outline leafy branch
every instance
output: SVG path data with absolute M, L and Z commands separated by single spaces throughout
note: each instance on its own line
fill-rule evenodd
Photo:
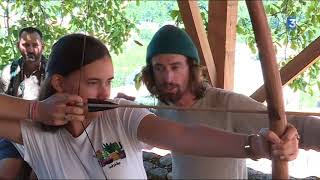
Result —
M 14 45 L 17 38 L 18 33 L 21 28 L 28 26 L 35 26 L 43 32 L 46 48 L 44 53 L 48 55 L 52 45 L 57 39 L 66 34 L 78 32 L 83 32 L 87 25 L 89 35 L 94 35 L 109 46 L 110 50 L 117 54 L 122 53 L 123 44 L 127 41 L 130 36 L 130 32 L 135 28 L 135 24 L 127 17 L 124 10 L 126 6 L 123 0 L 96 0 L 89 3 L 85 0 L 74 1 L 64 0 L 59 0 L 55 1 L 49 0 L 27 0 L 17 0 L 13 1 L 7 0 L 6 2 L 2 1 L 0 3 L 0 12 L 4 11 L 4 16 L 0 16 L 5 22 L 5 27 L 0 27 L 0 32 L 6 32 L 6 35 L 0 37 L 0 69 L 5 65 L 11 62 L 11 60 L 20 56 L 17 52 Z M 85 13 L 89 6 L 90 13 Z M 19 18 L 10 18 L 11 15 Z

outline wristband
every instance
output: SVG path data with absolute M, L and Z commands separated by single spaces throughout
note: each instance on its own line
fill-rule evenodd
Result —
M 247 157 L 255 161 L 259 160 L 258 159 L 252 149 L 252 139 L 255 137 L 259 137 L 259 134 L 251 134 L 247 136 L 247 141 L 245 147 L 244 145 L 244 149 L 246 153 Z
M 31 101 L 29 105 L 29 110 L 28 119 L 32 121 L 35 121 L 36 110 L 38 105 L 38 101 L 34 100 L 36 101 Z
M 29 110 L 27 119 L 32 120 L 32 115 L 33 109 L 32 111 L 35 101 L 30 101 L 29 106 Z

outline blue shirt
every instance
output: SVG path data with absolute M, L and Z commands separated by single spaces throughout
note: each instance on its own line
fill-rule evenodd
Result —
M 22 158 L 19 153 L 15 147 L 9 140 L 2 138 L 0 140 L 0 160 L 8 158 Z

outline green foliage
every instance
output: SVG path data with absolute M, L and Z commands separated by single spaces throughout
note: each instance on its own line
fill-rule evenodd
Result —
M 303 92 L 308 94 L 312 96 L 320 93 L 316 93 L 318 92 L 320 88 L 319 74 L 320 68 L 319 70 L 320 64 L 320 63 L 318 60 L 314 65 L 309 67 L 304 73 L 297 78 L 291 83 L 288 85 L 295 91 L 300 90 Z
M 115 70 L 115 77 L 112 83 L 113 88 L 114 87 L 118 87 L 123 86 L 127 84 L 134 84 L 135 82 L 136 75 L 140 72 L 142 68 L 145 64 L 145 59 L 146 47 L 144 46 L 139 46 L 136 44 L 132 44 L 131 48 L 124 49 L 126 53 L 117 55 L 113 55 L 113 62 Z M 137 85 L 135 85 L 139 87 L 141 86 Z
M 142 72 L 140 71 L 139 73 L 135 75 L 134 79 L 135 85 L 135 87 L 137 90 L 140 89 L 140 88 L 142 84 Z
M 153 29 L 156 26 L 163 26 L 161 25 L 166 24 L 171 21 L 172 21 L 171 17 L 169 16 L 169 12 L 173 9 L 178 8 L 177 3 L 175 0 L 167 1 L 156 1 L 144 0 L 140 0 L 138 1 L 133 1 L 129 3 L 125 11 L 128 16 L 133 21 L 141 26 L 141 28 L 137 29 L 136 29 L 140 39 L 144 44 L 147 44 L 150 40 L 154 34 L 155 32 L 149 29 Z M 145 27 L 146 24 L 149 27 Z
M 316 93 L 312 95 L 308 94 L 309 93 L 301 92 L 299 98 L 299 102 L 300 106 L 303 105 L 303 108 L 308 109 L 310 111 L 311 109 L 316 107 L 320 107 L 320 100 L 319 102 L 320 93 Z M 301 106 L 300 108 L 302 108 Z
M 147 45 L 155 33 L 156 32 L 146 29 L 140 29 L 139 32 L 139 37 L 142 41 L 142 43 Z
M 320 5 L 319 1 L 307 1 L 288 0 L 284 1 L 264 1 L 265 9 L 273 38 L 273 42 L 280 47 L 284 47 L 288 46 L 294 50 L 301 50 L 314 40 L 316 36 L 320 34 L 318 30 L 320 26 Z M 254 41 L 252 28 L 250 19 L 247 13 L 243 16 L 240 16 L 238 22 L 238 27 L 237 31 L 241 38 L 245 39 L 246 42 L 250 42 Z M 286 27 L 287 18 L 292 16 L 297 18 L 297 28 L 291 30 Z M 245 3 L 241 1 L 239 4 L 241 8 L 241 3 Z M 254 48 L 256 48 L 254 44 Z
M 136 3 L 132 2 L 128 4 L 128 8 L 126 10 L 127 15 L 128 13 L 128 17 L 130 17 L 134 19 L 135 23 L 146 22 L 154 22 L 162 24 L 171 21 L 170 16 L 168 16 L 168 12 L 169 12 L 173 9 L 179 8 L 178 7 L 176 1 L 173 0 L 169 1 L 156 1 L 144 0 L 140 0 L 140 1 Z
M 19 30 L 24 27 L 29 26 L 33 26 L 39 28 L 43 33 L 46 47 L 45 52 L 47 56 L 50 52 L 50 48 L 55 41 L 60 37 L 69 33 L 80 32 L 93 35 L 107 44 L 111 51 L 117 54 L 122 53 L 123 43 L 127 41 L 130 35 L 130 31 L 135 28 L 135 24 L 128 19 L 124 10 L 125 8 L 124 1 L 120 0 L 95 0 L 91 1 L 85 0 L 70 1 L 58 0 L 55 1 L 51 0 L 16 0 L 12 1 L 8 0 L 0 0 L 0 13 L 3 14 L 1 22 L 6 22 L 6 24 L 0 26 L 0 69 L 11 60 L 20 56 L 20 55 L 15 47 Z
M 297 0 L 284 0 L 280 1 L 264 1 L 265 9 L 272 35 L 273 41 L 276 46 L 276 50 L 281 48 L 285 49 L 284 55 L 279 55 L 285 58 L 279 59 L 279 65 L 282 67 L 292 59 L 294 55 L 289 56 L 285 53 L 287 49 L 293 49 L 297 54 L 302 50 L 320 35 L 320 1 L 316 0 L 311 1 Z M 313 65 L 307 71 L 291 82 L 289 86 L 295 91 L 300 90 L 311 95 L 314 95 L 315 87 L 320 91 L 320 86 L 318 83 L 320 65 L 318 62 Z M 239 37 L 246 42 L 254 54 L 257 52 L 255 40 L 249 15 L 247 13 L 239 16 L 237 30 Z M 297 25 L 295 29 L 289 29 L 286 25 L 288 17 L 295 17 L 297 21 Z M 245 6 L 245 2 L 239 2 L 239 8 L 243 8 Z
M 203 0 L 199 1 L 198 2 L 199 7 L 200 11 L 200 14 L 202 18 L 203 22 L 204 26 L 205 24 L 205 28 L 207 31 L 208 21 L 208 2 Z M 175 22 L 178 27 L 181 24 L 183 24 L 183 21 L 179 10 L 178 9 L 174 9 L 169 12 L 169 13 L 171 17 Z

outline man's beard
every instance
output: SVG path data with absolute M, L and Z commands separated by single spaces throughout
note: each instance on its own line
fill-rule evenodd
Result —
M 162 84 L 158 86 L 159 92 L 159 99 L 163 102 L 169 103 L 170 102 L 174 104 L 179 101 L 182 97 L 183 96 L 183 92 L 181 90 L 180 86 L 175 84 Z M 164 92 L 166 88 L 174 88 L 177 90 L 174 92 Z
M 34 62 L 40 59 L 40 57 L 35 55 L 34 53 L 29 53 L 24 56 L 25 61 Z

